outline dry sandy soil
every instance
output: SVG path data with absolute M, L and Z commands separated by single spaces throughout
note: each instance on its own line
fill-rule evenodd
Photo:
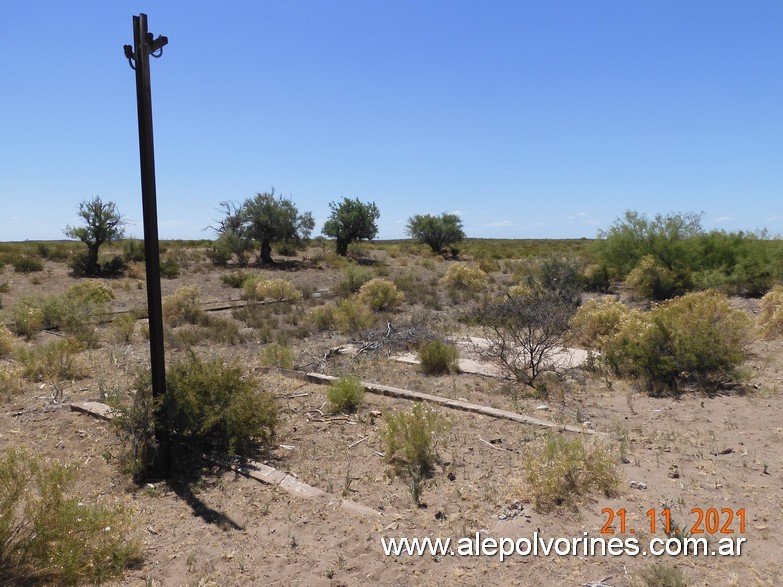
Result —
M 275 450 L 266 463 L 330 494 L 326 499 L 305 498 L 232 472 L 215 473 L 185 489 L 161 482 L 137 487 L 115 465 L 121 448 L 108 422 L 69 410 L 70 403 L 100 399 L 100 389 L 127 389 L 131 375 L 148 361 L 148 347 L 138 325 L 131 344 L 116 343 L 107 325 L 99 327 L 101 347 L 80 354 L 91 375 L 81 380 L 55 382 L 62 396 L 52 397 L 53 382 L 25 382 L 23 391 L 0 405 L 0 450 L 22 446 L 47 460 L 79 463 L 78 491 L 85 499 L 125 504 L 134 514 L 136 538 L 143 540 L 145 560 L 115 585 L 562 585 L 579 586 L 592 582 L 617 587 L 629 586 L 639 572 L 655 564 L 681 568 L 694 585 L 783 585 L 783 557 L 775 530 L 783 521 L 783 426 L 780 421 L 783 343 L 757 341 L 748 362 L 746 391 L 710 396 L 694 391 L 678 399 L 649 397 L 623 382 L 579 371 L 540 399 L 498 378 L 464 374 L 425 378 L 415 366 L 395 362 L 383 351 L 355 356 L 337 355 L 321 361 L 327 349 L 349 342 L 353 336 L 327 332 L 289 341 L 299 367 L 334 375 L 353 372 L 362 379 L 508 410 L 607 433 L 602 442 L 616 453 L 623 481 L 619 497 L 592 496 L 577 507 L 536 512 L 521 481 L 525 455 L 538 449 L 546 429 L 439 407 L 450 426 L 440 445 L 440 463 L 422 498 L 427 507 L 415 508 L 404 481 L 389 475 L 378 433 L 384 421 L 377 414 L 411 406 L 409 401 L 368 394 L 358 414 L 343 418 L 313 417 L 326 401 L 326 387 L 264 371 L 259 360 L 263 346 L 246 327 L 247 342 L 233 345 L 204 342 L 194 346 L 199 355 L 237 360 L 280 400 L 281 424 Z M 692 508 L 746 510 L 745 534 L 734 520 L 732 537 L 745 537 L 741 557 L 647 556 L 511 556 L 501 563 L 497 557 L 383 556 L 381 537 L 464 537 L 477 533 L 494 538 L 598 536 L 607 519 L 604 509 L 627 511 L 626 538 L 636 537 L 643 545 L 652 537 L 647 510 L 658 509 L 669 504 L 673 518 L 684 525 L 696 523 Z M 26 294 L 58 294 L 74 282 L 62 264 L 46 262 L 44 273 L 20 276 L 7 267 L 0 280 L 10 284 L 2 302 L 7 309 Z M 177 279 L 163 281 L 164 295 L 188 284 L 199 284 L 204 302 L 238 299 L 239 290 L 228 288 L 218 279 L 224 271 L 196 261 Z M 330 290 L 341 279 L 339 269 L 308 268 L 284 273 L 296 283 L 314 290 Z M 417 259 L 383 258 L 391 277 L 412 269 L 436 277 L 446 271 L 446 261 L 419 265 Z M 146 293 L 132 280 L 116 280 L 116 310 L 143 305 Z M 448 302 L 429 312 L 434 324 L 458 334 L 457 309 Z M 372 517 L 351 513 L 338 505 L 344 497 L 377 511 Z M 402 324 L 415 309 L 408 307 L 390 319 Z M 758 310 L 755 301 L 736 301 L 751 314 Z M 40 344 L 56 334 L 41 333 L 29 344 Z M 510 277 L 498 272 L 494 287 L 500 287 Z M 184 350 L 170 349 L 168 359 L 183 355 Z M 317 297 L 303 303 L 309 307 L 324 302 Z M 727 535 L 709 535 L 711 546 Z M 280 275 L 280 271 L 252 269 L 258 273 Z

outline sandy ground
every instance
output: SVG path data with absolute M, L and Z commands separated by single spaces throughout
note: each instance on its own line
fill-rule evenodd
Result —
M 450 425 L 439 447 L 440 462 L 422 497 L 427 507 L 415 508 L 404 481 L 389 474 L 379 436 L 383 413 L 408 407 L 408 402 L 369 394 L 359 414 L 343 419 L 313 419 L 313 411 L 324 405 L 326 388 L 272 373 L 263 375 L 257 358 L 263 345 L 253 341 L 237 345 L 198 344 L 196 350 L 200 356 L 219 355 L 238 360 L 257 373 L 261 386 L 275 393 L 281 404 L 280 444 L 266 463 L 332 495 L 334 499 L 307 499 L 228 471 L 206 478 L 187 490 L 161 482 L 138 488 L 116 469 L 120 448 L 111 427 L 103 421 L 67 409 L 70 402 L 100 399 L 100 388 L 127 384 L 132 371 L 147 361 L 146 342 L 137 331 L 131 345 L 121 345 L 102 335 L 102 347 L 82 354 L 92 373 L 85 380 L 57 382 L 63 397 L 53 400 L 51 383 L 26 383 L 23 392 L 0 406 L 0 450 L 23 446 L 46 460 L 79 463 L 78 491 L 85 499 L 124 504 L 133 512 L 136 537 L 144 542 L 145 562 L 115 585 L 508 585 L 580 585 L 601 580 L 612 587 L 628 586 L 638 571 L 655 563 L 683 569 L 693 585 L 783 585 L 782 551 L 774 530 L 783 522 L 783 427 L 780 423 L 783 343 L 756 341 L 748 364 L 747 392 L 712 396 L 695 391 L 677 399 L 648 397 L 628 384 L 580 373 L 544 398 L 514 391 L 505 381 L 468 373 L 437 378 L 423 377 L 414 366 L 392 361 L 384 355 L 333 358 L 322 371 L 333 374 L 351 371 L 368 380 L 520 412 L 607 433 L 606 446 L 616 452 L 623 481 L 619 497 L 592 496 L 577 508 L 536 512 L 521 481 L 525 458 L 548 434 L 543 429 L 472 414 L 439 409 Z M 383 556 L 381 537 L 484 537 L 507 538 L 600 536 L 609 513 L 626 510 L 626 534 L 620 534 L 617 514 L 613 536 L 636 539 L 646 546 L 652 535 L 648 512 L 667 506 L 679 525 L 696 525 L 699 510 L 717 509 L 723 526 L 729 509 L 736 519 L 708 537 L 712 548 L 722 538 L 745 538 L 741 556 L 511 556 L 501 563 L 496 556 Z M 7 269 L 1 279 L 11 285 L 3 303 L 30 292 L 57 293 L 71 283 L 62 265 L 49 263 L 38 284 Z M 205 302 L 239 296 L 220 282 L 216 272 L 193 272 L 163 284 L 166 294 L 187 283 L 200 283 Z M 312 352 L 350 341 L 332 333 L 295 343 L 300 363 L 307 344 Z M 127 289 L 117 288 L 117 309 L 143 304 L 143 294 L 130 279 Z M 345 497 L 378 511 L 377 519 L 351 515 L 337 505 Z M 317 288 L 330 286 L 337 278 L 325 270 L 295 275 Z M 739 533 L 738 511 L 745 510 L 745 533 Z M 746 312 L 755 313 L 755 304 L 740 301 Z M 37 343 L 53 335 L 40 334 Z

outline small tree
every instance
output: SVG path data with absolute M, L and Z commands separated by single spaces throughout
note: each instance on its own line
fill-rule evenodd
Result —
M 262 193 L 251 199 L 246 200 L 242 207 L 242 226 L 247 229 L 247 234 L 261 243 L 260 260 L 262 264 L 274 264 L 271 255 L 271 242 L 280 241 L 294 241 L 298 243 L 303 239 L 308 238 L 315 225 L 311 212 L 300 213 L 290 198 L 276 197 L 273 190 L 269 193 Z
M 218 236 L 215 246 L 215 256 L 227 259 L 233 254 L 236 258 L 237 264 L 241 267 L 247 267 L 253 247 L 253 240 L 245 220 L 243 206 L 231 201 L 224 201 L 219 205 L 226 216 L 217 221 L 217 225 L 208 227 L 215 231 Z
M 456 243 L 465 238 L 461 220 L 458 215 L 443 212 L 440 216 L 426 215 L 416 215 L 408 219 L 405 232 L 411 237 L 429 245 L 434 253 L 440 253 L 447 245 Z
M 86 244 L 88 249 L 84 267 L 85 274 L 96 275 L 98 271 L 98 260 L 99 248 L 105 243 L 110 243 L 124 238 L 124 231 L 127 221 L 119 212 L 114 202 L 103 203 L 98 195 L 92 199 L 83 201 L 79 205 L 78 215 L 85 221 L 86 226 L 78 227 L 65 226 L 64 232 L 66 236 L 80 240 Z
M 331 215 L 324 225 L 322 230 L 323 234 L 336 240 L 336 250 L 338 255 L 346 256 L 349 245 L 353 242 L 364 240 L 373 240 L 377 234 L 378 228 L 375 221 L 381 216 L 375 203 L 363 203 L 356 199 L 344 198 L 341 203 L 330 202 Z

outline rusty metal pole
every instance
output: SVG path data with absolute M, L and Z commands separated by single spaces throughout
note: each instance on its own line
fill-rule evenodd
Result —
M 148 312 L 149 321 L 151 368 L 153 397 L 162 400 L 166 392 L 159 249 L 152 114 L 152 105 L 149 61 L 150 55 L 159 57 L 168 41 L 166 37 L 160 36 L 155 40 L 148 31 L 146 13 L 133 17 L 134 37 L 134 47 L 125 46 L 125 55 L 135 70 L 136 78 L 141 178 Z M 156 430 L 157 451 L 145 456 L 148 475 L 165 479 L 170 470 L 170 450 L 169 433 L 164 423 L 158 422 Z

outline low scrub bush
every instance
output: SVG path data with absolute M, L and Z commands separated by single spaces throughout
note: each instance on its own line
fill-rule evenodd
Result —
M 319 330 L 323 331 L 330 330 L 335 327 L 335 305 L 330 303 L 312 308 L 308 316 L 309 321 Z
M 162 303 L 163 318 L 170 326 L 175 327 L 185 323 L 194 324 L 205 319 L 205 313 L 200 306 L 200 291 L 197 285 L 181 287 L 174 293 L 163 298 Z
M 153 399 L 149 371 L 142 373 L 136 380 L 134 402 L 130 407 L 118 406 L 117 427 L 131 450 L 128 469 L 139 479 L 145 475 L 144 464 L 150 461 L 157 447 L 154 432 L 158 426 L 168 431 L 173 457 L 172 462 L 183 465 L 190 460 L 200 461 L 203 454 L 214 453 L 226 456 L 252 456 L 256 451 L 269 449 L 274 439 L 278 420 L 276 401 L 271 393 L 259 390 L 257 380 L 248 374 L 237 364 L 225 364 L 219 359 L 201 361 L 192 352 L 187 359 L 167 365 L 166 396 L 159 400 Z
M 137 317 L 131 312 L 119 314 L 112 319 L 111 326 L 112 332 L 114 337 L 117 342 L 127 344 L 131 342 L 137 321 Z
M 777 338 L 783 336 L 783 286 L 778 286 L 763 296 L 760 303 L 761 309 L 758 322 L 765 336 L 769 338 Z
M 107 303 L 115 299 L 114 293 L 111 287 L 100 281 L 94 280 L 87 280 L 79 283 L 68 288 L 66 292 L 66 298 L 70 300 L 81 301 L 99 304 Z
M 681 568 L 670 566 L 660 563 L 652 563 L 631 574 L 630 583 L 630 587 L 688 587 L 691 583 Z
M 81 344 L 73 338 L 64 338 L 55 340 L 31 347 L 18 347 L 14 355 L 16 360 L 22 364 L 22 376 L 33 381 L 55 381 L 79 379 L 87 376 L 87 371 L 79 359 L 78 353 L 82 348 Z
M 379 278 L 374 278 L 362 285 L 357 295 L 358 299 L 372 310 L 377 312 L 397 309 L 403 302 L 405 297 L 403 293 L 397 290 L 396 286 L 390 281 Z
M 19 336 L 24 336 L 28 341 L 40 330 L 44 328 L 44 317 L 40 307 L 31 299 L 23 300 L 12 309 L 11 314 L 13 331 Z
M 651 300 L 664 300 L 688 291 L 693 286 L 686 270 L 673 271 L 657 262 L 653 255 L 645 255 L 628 275 L 625 280 L 625 284 L 633 289 L 635 293 L 639 298 Z
M 487 287 L 489 280 L 486 272 L 476 265 L 461 263 L 451 265 L 444 276 L 440 281 L 450 289 L 464 289 L 472 293 L 476 293 L 482 291 Z
M 344 297 L 347 297 L 358 292 L 360 288 L 374 277 L 373 273 L 369 268 L 353 264 L 346 267 L 343 271 L 342 278 L 337 286 L 337 293 Z
M 86 582 L 97 583 L 121 577 L 126 567 L 140 560 L 142 551 L 139 543 L 128 538 L 131 527 L 131 514 L 119 508 L 87 503 L 77 495 L 71 494 L 77 475 L 77 467 L 57 464 L 50 466 L 43 465 L 34 457 L 20 451 L 10 451 L 0 456 L 0 574 L 4 585 L 56 585 L 71 586 Z
M 458 372 L 459 351 L 455 346 L 444 342 L 438 339 L 435 339 L 423 345 L 419 351 L 419 358 L 422 371 L 427 374 L 432 375 L 440 375 Z
M 569 437 L 554 433 L 549 435 L 543 445 L 536 450 L 528 451 L 524 464 L 525 480 L 527 489 L 536 509 L 540 511 L 546 511 L 563 506 L 574 506 L 595 493 L 599 493 L 606 497 L 616 496 L 620 483 L 620 477 L 614 456 L 599 444 L 587 442 L 582 436 Z
M 356 411 L 360 405 L 364 395 L 364 387 L 359 379 L 356 376 L 350 375 L 341 377 L 333 382 L 329 387 L 327 391 L 327 397 L 332 407 L 333 411 L 338 412 L 352 413 Z
M 169 279 L 174 279 L 179 277 L 181 269 L 180 265 L 176 259 L 172 257 L 166 257 L 160 261 L 160 273 L 161 277 Z
M 380 433 L 385 452 L 385 460 L 392 465 L 395 473 L 406 478 L 414 503 L 419 506 L 424 481 L 432 475 L 437 459 L 437 446 L 447 428 L 447 423 L 440 414 L 417 403 L 410 411 L 395 412 L 384 415 L 384 425 Z
M 615 334 L 606 338 L 604 345 L 604 362 L 618 374 L 640 378 L 653 393 L 671 392 L 679 393 L 683 383 L 692 383 L 712 389 L 734 380 L 738 377 L 737 368 L 745 358 L 750 338 L 752 321 L 744 312 L 731 308 L 727 298 L 718 292 L 708 291 L 688 294 L 657 306 L 647 313 L 630 313 L 621 319 Z
M 35 257 L 23 256 L 14 256 L 11 261 L 15 272 L 20 273 L 26 273 L 39 272 L 43 270 L 43 265 L 41 261 Z
M 346 299 L 339 302 L 335 307 L 333 315 L 336 328 L 343 333 L 350 333 L 370 328 L 374 323 L 374 318 L 367 306 L 352 299 Z
M 241 271 L 236 271 L 226 275 L 221 276 L 221 281 L 226 285 L 230 287 L 238 289 L 243 287 L 244 282 L 249 278 L 249 274 Z
M 286 279 L 277 278 L 269 280 L 262 280 L 256 285 L 255 294 L 255 299 L 262 300 L 271 299 L 278 302 L 286 301 L 289 302 L 295 302 L 301 300 L 303 296 L 301 291 L 298 290 L 295 285 Z
M 14 336 L 12 332 L 4 325 L 0 323 L 0 358 L 4 357 L 10 354 L 13 350 L 15 345 Z
M 6 365 L 0 365 L 0 401 L 5 401 L 11 398 L 21 392 L 23 388 L 22 377 L 22 372 L 18 368 Z
M 284 369 L 292 369 L 294 366 L 294 356 L 293 352 L 289 347 L 275 343 L 271 343 L 266 346 L 262 352 L 261 357 L 261 365 L 267 367 L 274 367 Z
M 621 326 L 621 322 L 631 313 L 640 313 L 617 301 L 606 299 L 591 300 L 579 307 L 570 322 L 569 343 L 581 345 L 591 349 L 600 350 L 607 338 L 617 333 Z
M 129 239 L 123 242 L 123 257 L 128 262 L 144 262 L 145 260 L 144 240 Z

